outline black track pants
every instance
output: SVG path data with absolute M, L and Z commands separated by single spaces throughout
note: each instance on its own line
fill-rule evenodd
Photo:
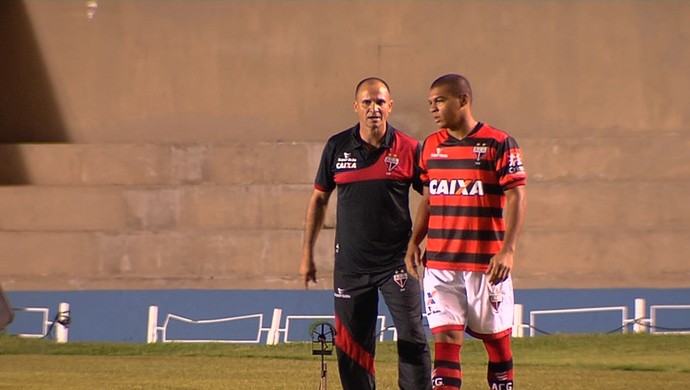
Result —
M 379 289 L 393 319 L 398 335 L 397 345 L 399 364 L 399 387 L 403 390 L 423 390 L 431 388 L 431 366 L 428 343 L 422 323 L 421 292 L 418 281 L 408 277 L 404 269 L 377 274 L 358 275 L 344 274 L 336 270 L 334 274 L 334 294 L 336 325 L 336 341 L 339 372 L 343 390 L 372 390 L 376 388 L 374 362 L 375 350 L 377 338 L 378 295 Z

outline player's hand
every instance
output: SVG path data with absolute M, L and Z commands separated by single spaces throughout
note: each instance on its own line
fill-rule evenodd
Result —
M 418 245 L 413 244 L 415 243 L 409 242 L 405 258 L 405 262 L 407 273 L 416 279 L 419 279 L 418 266 L 422 264 L 421 257 L 421 251 Z
M 316 274 L 316 267 L 312 256 L 304 256 L 300 264 L 299 274 L 303 279 L 305 289 L 309 289 L 309 282 L 317 283 Z
M 493 285 L 498 284 L 506 280 L 509 276 L 512 269 L 513 263 L 513 256 L 511 253 L 507 253 L 499 252 L 491 258 L 489 266 L 487 273 L 489 276 L 489 282 Z

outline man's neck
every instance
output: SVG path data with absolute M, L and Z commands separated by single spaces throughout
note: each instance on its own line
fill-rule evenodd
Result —
M 476 127 L 479 122 L 471 118 L 466 119 L 468 120 L 464 120 L 456 126 L 452 127 L 447 129 L 453 137 L 460 139 L 464 138 Z
M 386 130 L 386 125 L 385 123 L 378 127 L 370 128 L 360 125 L 360 132 L 359 130 L 360 137 L 365 144 L 373 148 L 377 148 L 381 147 L 383 138 L 384 138 Z

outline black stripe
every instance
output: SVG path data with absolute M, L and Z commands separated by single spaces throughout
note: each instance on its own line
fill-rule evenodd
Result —
M 503 195 L 504 193 L 503 188 L 501 185 L 497 184 L 492 184 L 484 182 L 482 182 L 482 186 L 484 190 L 484 193 L 490 195 Z M 456 191 L 460 192 L 461 188 L 456 188 Z M 429 182 L 424 185 L 428 185 L 427 186 L 432 182 L 430 180 Z
M 487 159 L 483 158 L 479 160 L 473 159 L 436 159 L 428 160 L 427 163 L 428 169 L 439 169 L 480 170 L 492 170 L 493 168 L 492 164 Z
M 490 260 L 493 256 L 493 254 L 480 254 L 461 252 L 462 253 L 440 252 L 427 252 L 427 259 L 433 261 L 462 262 L 460 263 L 488 264 Z
M 508 361 L 498 362 L 491 362 L 491 360 L 488 364 L 488 370 L 492 372 L 504 372 L 509 370 L 513 368 L 513 361 L 512 359 Z
M 449 361 L 443 360 L 435 360 L 434 363 L 434 367 L 440 367 L 450 369 L 455 369 L 460 370 L 462 365 L 458 362 Z
M 470 217 L 476 217 L 499 218 L 503 217 L 503 212 L 501 208 L 477 207 L 449 206 L 431 206 L 430 211 L 431 215 L 455 216 Z
M 429 229 L 428 234 L 428 238 L 443 239 L 449 240 L 451 239 L 468 240 L 491 241 L 502 241 L 504 236 L 504 232 L 489 230 L 466 230 L 434 229 Z
M 435 376 L 433 380 L 432 378 L 432 384 L 435 386 L 447 386 L 457 388 L 461 388 L 462 382 L 462 380 L 458 378 L 455 378 L 440 376 L 436 377 Z M 441 383 L 436 383 L 436 378 L 440 378 L 441 379 Z

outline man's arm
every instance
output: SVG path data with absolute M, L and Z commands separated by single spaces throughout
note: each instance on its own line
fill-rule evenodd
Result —
M 504 216 L 505 224 L 505 233 L 501 250 L 491 259 L 488 271 L 490 283 L 497 284 L 507 279 L 513 267 L 514 257 L 519 237 L 525 217 L 526 207 L 526 193 L 525 186 L 521 185 L 505 191 L 506 199 L 506 203 Z
M 428 187 L 424 187 L 422 196 L 416 213 L 411 236 L 409 241 L 405 258 L 406 269 L 408 273 L 415 278 L 419 278 L 417 267 L 422 264 L 421 251 L 419 246 L 427 234 L 428 230 L 428 225 L 430 213 L 429 208 L 429 191 Z
M 299 271 L 300 274 L 303 278 L 305 289 L 308 289 L 309 280 L 316 283 L 316 270 L 313 253 L 316 241 L 319 233 L 323 225 L 328 202 L 331 192 L 325 192 L 314 188 L 307 207 L 304 225 L 304 236 L 302 254 Z

